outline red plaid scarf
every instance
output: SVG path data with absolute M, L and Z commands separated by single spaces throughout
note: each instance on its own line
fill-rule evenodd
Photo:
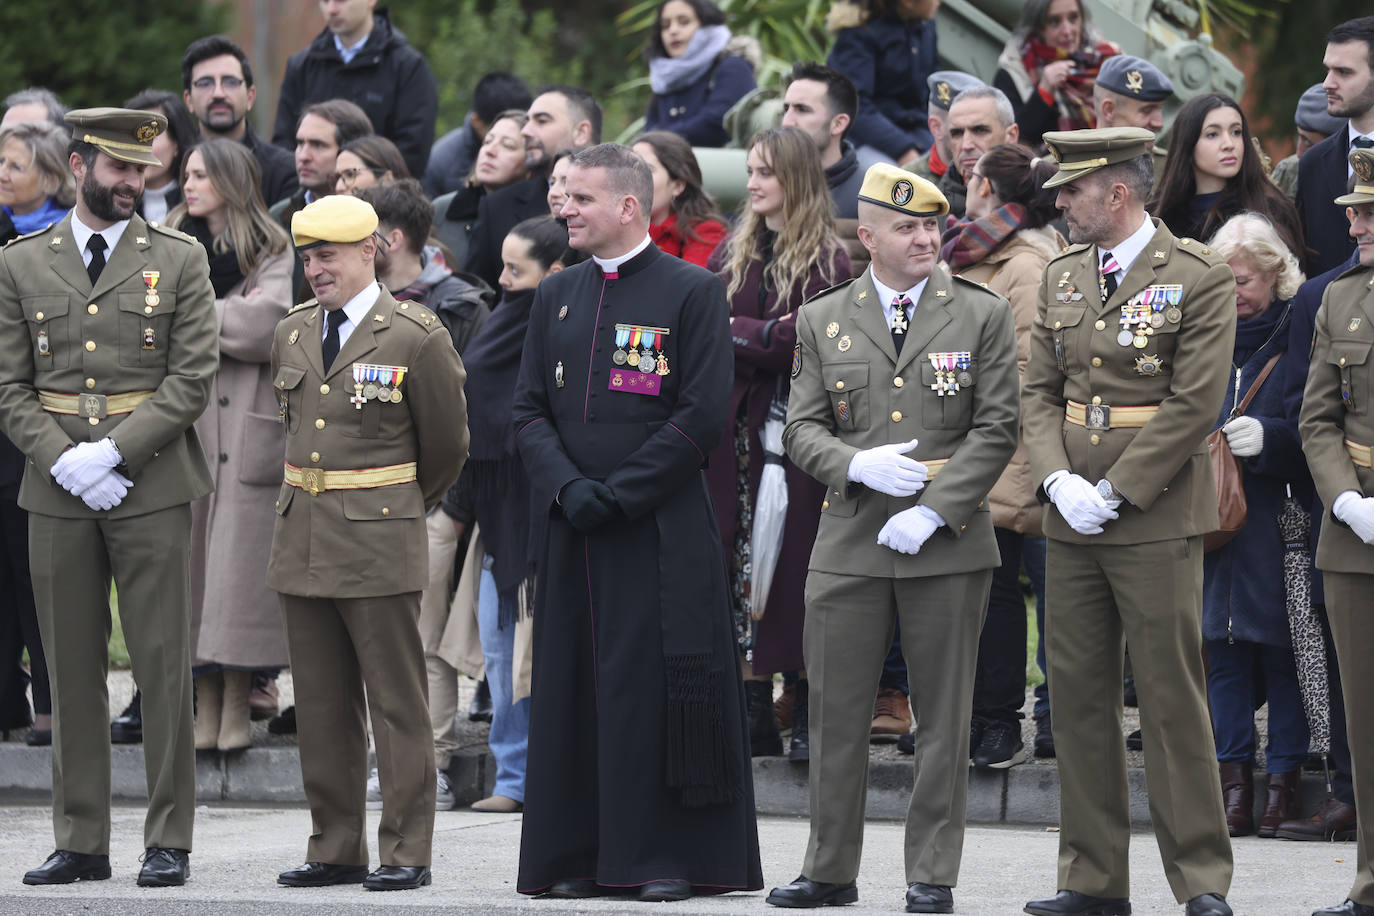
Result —
M 941 254 L 953 273 L 957 273 L 980 262 L 1008 241 L 1024 224 L 1026 217 L 1026 209 L 1022 204 L 1010 203 L 1002 206 L 992 213 L 976 220 L 965 220 L 955 223 L 944 233 Z
M 1032 36 L 1023 47 L 1022 62 L 1033 84 L 1039 84 L 1042 67 L 1060 60 L 1073 59 L 1075 66 L 1074 71 L 1055 93 L 1059 109 L 1058 130 L 1070 130 L 1096 127 L 1096 120 L 1093 99 L 1093 88 L 1102 62 L 1108 57 L 1120 53 L 1116 46 L 1106 41 L 1099 41 L 1092 45 L 1085 44 L 1072 53 L 1047 44 Z

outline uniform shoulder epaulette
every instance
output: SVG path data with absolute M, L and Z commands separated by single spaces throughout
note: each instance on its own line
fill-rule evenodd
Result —
M 313 298 L 294 306 L 288 311 L 288 315 L 313 307 L 317 305 L 317 300 Z
M 444 327 L 437 315 L 432 310 L 412 302 L 398 302 L 396 306 L 396 313 L 411 319 L 429 331 Z
M 177 229 L 171 228 L 163 225 L 157 222 L 147 222 L 148 228 L 163 235 L 188 243 L 195 241 L 194 237 Z
M 986 283 L 975 281 L 960 275 L 952 275 L 952 279 L 956 282 L 973 288 L 983 292 L 992 292 L 989 288 Z M 999 294 L 992 293 L 994 296 Z
M 1191 238 L 1177 238 L 1178 249 L 1194 256 L 1209 265 L 1223 264 L 1227 262 L 1215 251 L 1203 243 Z
M 46 227 L 21 235 L 15 237 L 6 242 L 4 247 L 8 248 L 11 245 L 17 242 L 38 237 L 51 231 L 58 223 L 53 223 Z
M 849 278 L 820 291 L 808 299 L 807 302 L 815 301 L 847 287 L 853 283 L 858 278 Z
M 1069 245 L 1053 257 L 1049 263 L 1053 263 L 1064 258 L 1080 253 L 1090 247 L 1090 243 L 1080 243 Z

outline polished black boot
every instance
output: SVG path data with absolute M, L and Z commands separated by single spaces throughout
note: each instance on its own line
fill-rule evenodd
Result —
M 809 692 L 808 679 L 799 679 L 794 687 L 793 728 L 788 754 L 789 760 L 795 762 L 809 762 Z
M 136 690 L 129 704 L 119 716 L 110 722 L 111 743 L 119 744 L 142 743 L 141 691 Z
M 744 685 L 746 698 L 751 750 L 751 756 L 781 756 L 784 752 L 774 713 L 771 681 L 745 680 Z
M 468 716 L 469 721 L 481 721 L 491 723 L 493 714 L 492 700 L 488 681 L 484 678 L 478 685 L 469 707 Z

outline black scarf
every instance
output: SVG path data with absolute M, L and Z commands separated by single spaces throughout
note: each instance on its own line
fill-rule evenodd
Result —
M 227 248 L 222 252 L 215 251 L 215 240 L 203 218 L 188 215 L 182 222 L 180 228 L 197 239 L 205 248 L 208 258 L 212 285 L 217 299 L 223 299 L 232 288 L 244 279 L 240 270 L 236 252 L 231 248 Z

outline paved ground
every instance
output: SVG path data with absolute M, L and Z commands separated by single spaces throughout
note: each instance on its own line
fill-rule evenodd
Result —
M 445 811 L 436 815 L 434 885 L 418 891 L 382 894 L 356 888 L 290 889 L 275 886 L 275 873 L 300 862 L 311 822 L 305 809 L 204 807 L 199 812 L 191 883 L 180 889 L 140 889 L 134 885 L 141 848 L 142 809 L 123 805 L 114 810 L 112 880 L 33 889 L 19 883 L 22 871 L 39 863 L 50 849 L 50 819 L 44 806 L 0 806 L 0 913 L 44 914 L 361 914 L 401 907 L 418 914 L 481 911 L 490 914 L 643 913 L 649 909 L 680 914 L 763 914 L 771 912 L 757 892 L 658 906 L 612 900 L 581 902 L 530 900 L 513 891 L 521 818 Z M 1353 844 L 1305 844 L 1247 838 L 1235 842 L 1236 876 L 1231 899 L 1238 913 L 1253 916 L 1299 915 L 1342 900 L 1352 877 Z M 956 911 L 967 916 L 1001 916 L 1019 912 L 1024 900 L 1053 890 L 1057 835 L 1042 828 L 976 827 L 968 831 L 960 886 L 956 890 Z M 904 887 L 900 826 L 872 821 L 867 828 L 859 904 L 845 910 L 846 916 L 902 911 Z M 770 885 L 790 881 L 798 871 L 807 835 L 806 822 L 798 819 L 763 818 L 759 825 L 765 880 Z M 1153 836 L 1134 834 L 1133 902 L 1137 915 L 1181 913 L 1163 879 Z

